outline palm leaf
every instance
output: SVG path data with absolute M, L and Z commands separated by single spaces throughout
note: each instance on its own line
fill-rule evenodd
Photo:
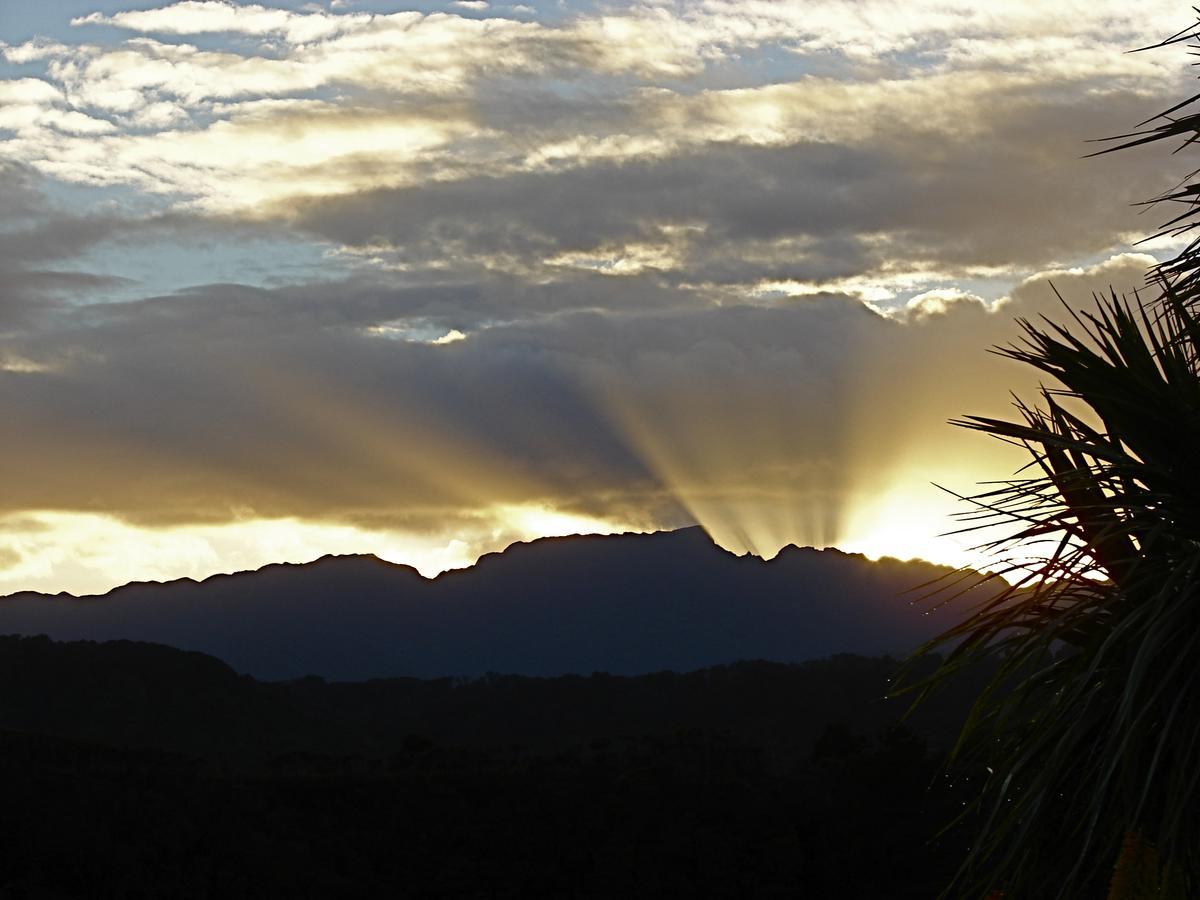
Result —
M 973 498 L 972 527 L 1008 523 L 1011 536 L 988 546 L 1012 557 L 1011 584 L 978 603 L 967 618 L 919 651 L 949 650 L 938 672 L 910 686 L 922 697 L 961 670 L 985 660 L 995 663 L 995 675 L 973 706 L 954 752 L 954 761 L 994 771 L 973 810 L 983 823 L 982 835 L 952 888 L 953 896 L 984 895 L 1001 886 L 1009 896 L 1088 897 L 1096 894 L 1095 873 L 1110 869 L 1125 834 L 1135 830 L 1188 890 L 1198 890 L 1200 731 L 1200 472 L 1193 462 L 1200 439 L 1200 322 L 1192 308 L 1163 285 L 1164 301 L 1151 310 L 1136 298 L 1098 297 L 1093 312 L 1075 314 L 1076 331 L 1048 322 L 1022 322 L 1023 340 L 999 351 L 1054 378 L 1037 408 L 1019 403 L 1016 421 L 968 416 L 958 424 L 1028 447 L 1034 465 L 1027 476 L 1000 483 Z

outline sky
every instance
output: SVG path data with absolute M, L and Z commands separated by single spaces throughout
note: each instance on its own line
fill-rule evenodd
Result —
M 4 0 L 0 23 L 0 589 L 98 593 L 127 581 L 195 577 L 336 553 L 370 552 L 434 575 L 520 540 L 565 533 L 643 531 L 701 523 L 721 546 L 769 557 L 788 543 L 961 564 L 980 559 L 951 516 L 979 483 L 1007 478 L 1026 461 L 1017 449 L 946 424 L 961 414 L 1010 415 L 1011 391 L 1032 398 L 1037 379 L 987 349 L 1017 339 L 1016 317 L 1063 316 L 1050 282 L 1076 307 L 1098 290 L 1132 290 L 1178 246 L 1152 235 L 1166 211 L 1135 206 L 1184 177 L 1188 165 L 1157 147 L 1083 160 L 1092 140 L 1122 133 L 1191 92 L 1193 76 L 1182 48 L 1129 54 L 1190 24 L 1179 2 L 902 0 L 442 3 Z

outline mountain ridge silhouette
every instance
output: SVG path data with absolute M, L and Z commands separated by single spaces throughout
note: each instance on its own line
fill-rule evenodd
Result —
M 133 587 L 162 586 L 181 584 L 203 584 L 222 579 L 249 576 L 275 569 L 304 569 L 335 560 L 360 560 L 376 562 L 389 569 L 409 571 L 424 581 L 431 582 L 474 569 L 486 560 L 503 557 L 515 549 L 553 543 L 573 541 L 577 539 L 608 538 L 688 533 L 707 536 L 702 526 L 696 525 L 666 531 L 640 532 L 635 531 L 600 534 L 577 534 L 548 536 L 513 542 L 501 550 L 485 553 L 469 565 L 447 569 L 432 576 L 425 576 L 413 566 L 385 559 L 373 553 L 324 554 L 314 559 L 302 562 L 283 561 L 267 563 L 258 568 L 216 573 L 199 578 L 189 576 L 167 579 L 140 579 L 115 586 L 107 591 L 94 594 L 74 594 L 66 590 L 53 593 L 29 590 L 17 591 L 0 596 L 0 603 L 11 597 L 26 596 L 82 600 L 100 599 Z M 819 548 L 809 545 L 787 544 L 771 557 L 761 557 L 749 551 L 737 554 L 713 542 L 712 546 L 734 558 L 772 564 L 793 553 L 827 553 L 870 562 L 890 562 L 920 564 L 947 569 L 952 568 L 917 556 L 908 558 L 885 556 L 873 561 L 863 554 L 834 547 Z
M 602 671 L 629 675 L 668 669 L 684 671 L 746 659 L 798 662 L 840 652 L 874 654 L 907 652 L 946 625 L 946 615 L 924 615 L 900 594 L 953 570 L 922 561 L 870 560 L 854 553 L 789 546 L 770 560 L 733 553 L 714 544 L 698 526 L 674 531 L 541 538 L 484 555 L 473 565 L 427 578 L 411 567 L 366 555 L 331 555 L 306 563 L 275 563 L 251 571 L 159 582 L 133 582 L 100 595 L 18 593 L 0 599 L 0 633 L 45 634 L 60 640 L 145 640 L 212 654 L 241 672 L 270 680 L 314 674 L 337 680 L 482 674 L 491 671 L 539 676 Z

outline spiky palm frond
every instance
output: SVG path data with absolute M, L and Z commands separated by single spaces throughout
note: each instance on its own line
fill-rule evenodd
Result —
M 1096 156 L 1163 141 L 1178 141 L 1175 153 L 1194 147 L 1200 139 L 1200 94 L 1195 94 L 1138 125 L 1135 131 L 1100 141 L 1110 145 L 1089 155 Z M 1167 204 L 1182 206 L 1161 225 L 1159 231 L 1147 238 L 1179 237 L 1195 231 L 1200 225 L 1200 170 L 1195 169 L 1183 178 L 1175 188 L 1143 203 L 1148 206 Z M 1200 238 L 1196 238 L 1172 258 L 1154 266 L 1151 279 L 1170 283 L 1177 297 L 1189 303 L 1200 303 Z M 1200 41 L 1200 20 L 1195 24 L 1156 44 L 1140 50 L 1151 50 L 1191 41 Z M 1194 55 L 1200 55 L 1200 47 L 1194 43 L 1189 46 Z
M 1153 304 L 1099 297 L 1095 313 L 1073 314 L 1074 326 L 1023 321 L 1024 341 L 998 352 L 1038 369 L 1052 382 L 1035 407 L 1018 402 L 1017 421 L 970 417 L 956 423 L 1026 447 L 1032 473 L 1000 483 L 971 498 L 970 526 L 1008 525 L 1012 536 L 988 546 L 1011 563 L 1001 572 L 1011 583 L 919 652 L 952 648 L 938 672 L 916 687 L 924 694 L 963 668 L 983 660 L 999 660 L 999 670 L 972 709 L 954 753 L 993 772 L 977 803 L 983 832 L 951 890 L 954 896 L 1081 897 L 1100 895 L 1112 871 L 1111 897 L 1138 890 L 1169 899 L 1200 896 L 1200 245 L 1200 238 L 1148 273 L 1157 295 Z M 1200 142 L 1199 93 L 1155 116 L 1099 153 L 1177 138 L 1180 151 Z M 1157 235 L 1181 236 L 1200 228 L 1200 170 L 1195 170 L 1173 190 L 1148 202 L 1183 204 Z M 1200 39 L 1200 23 L 1154 46 Z M 959 582 L 952 597 L 969 592 Z
M 996 545 L 1015 560 L 1005 574 L 1012 583 L 919 652 L 952 647 L 942 667 L 924 689 L 982 659 L 999 660 L 998 673 L 973 708 L 956 752 L 994 772 L 978 802 L 984 831 L 954 890 L 983 894 L 1002 885 L 1008 897 L 1094 897 L 1096 871 L 1110 870 L 1126 833 L 1135 832 L 1192 888 L 1199 888 L 1200 806 L 1200 405 L 1200 318 L 1166 286 L 1161 303 L 1150 309 L 1136 299 L 1098 298 L 1096 312 L 1077 315 L 1075 331 L 1049 321 L 1023 322 L 1024 340 L 999 352 L 1041 370 L 1057 384 L 1043 391 L 1040 407 L 1019 404 L 1018 421 L 968 417 L 956 423 L 1027 447 L 1035 471 L 971 498 L 985 524 L 1007 523 L 1015 532 Z

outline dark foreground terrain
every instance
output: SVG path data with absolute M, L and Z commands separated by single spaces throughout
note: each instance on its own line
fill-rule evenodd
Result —
M 747 662 L 679 675 L 399 680 L 334 685 L 315 678 L 269 685 L 237 674 L 213 658 L 143 643 L 60 644 L 41 638 L 0 638 L 0 897 L 321 897 L 528 898 L 654 897 L 931 898 L 963 856 L 963 838 L 955 832 L 934 838 L 971 792 L 965 775 L 954 784 L 940 774 L 938 751 L 957 724 L 966 694 L 946 697 L 904 726 L 897 725 L 897 701 L 881 701 L 894 661 L 844 656 L 798 665 Z

